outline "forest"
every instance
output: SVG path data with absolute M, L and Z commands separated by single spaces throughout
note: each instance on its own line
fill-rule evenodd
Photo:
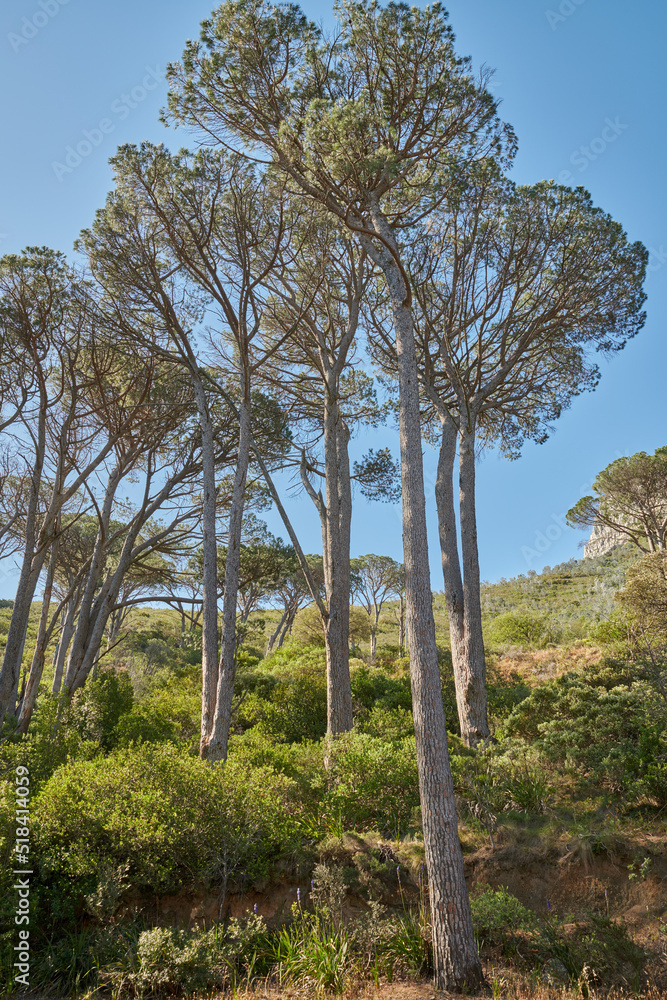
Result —
M 648 252 L 583 189 L 545 180 L 522 186 L 509 179 L 518 145 L 483 72 L 457 53 L 445 9 L 345 0 L 335 7 L 339 30 L 329 36 L 294 5 L 224 0 L 169 69 L 165 122 L 191 134 L 192 148 L 123 144 L 112 157 L 113 187 L 68 256 L 43 245 L 0 257 L 0 556 L 19 567 L 15 598 L 0 602 L 0 723 L 1 983 L 7 995 L 78 997 L 350 996 L 659 997 L 667 984 L 665 808 L 667 800 L 667 448 L 615 458 L 568 512 L 568 522 L 601 538 L 601 553 L 495 583 L 481 580 L 475 466 L 486 448 L 516 460 L 526 442 L 543 442 L 576 397 L 599 384 L 600 360 L 620 352 L 644 327 Z M 361 503 L 400 503 L 403 561 L 378 552 L 352 556 L 351 519 Z M 427 445 L 438 452 L 435 488 L 442 590 L 431 589 L 423 453 Z M 321 527 L 321 552 L 305 552 L 291 504 L 296 489 L 311 500 Z M 382 426 L 397 429 L 398 451 L 371 447 L 357 460 L 350 441 Z M 279 536 L 262 519 L 270 509 L 282 519 Z

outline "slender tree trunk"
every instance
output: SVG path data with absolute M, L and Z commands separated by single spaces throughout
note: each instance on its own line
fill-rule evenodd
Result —
M 123 473 L 118 465 L 112 470 L 107 483 L 99 518 L 98 528 L 88 573 L 83 591 L 76 628 L 74 632 L 71 647 L 68 655 L 63 684 L 63 693 L 69 697 L 75 689 L 74 683 L 89 649 L 91 640 L 90 630 L 96 604 L 96 592 L 106 563 L 109 528 L 114 498 Z
M 278 640 L 277 649 L 281 649 L 287 637 L 291 632 L 296 615 L 296 610 L 292 610 L 289 614 L 286 622 Z
M 7 711 L 13 712 L 19 681 L 21 662 L 32 601 L 46 555 L 46 547 L 36 552 L 37 542 L 37 515 L 45 446 L 45 432 L 44 417 L 40 417 L 35 465 L 31 479 L 31 487 L 26 520 L 25 545 L 20 575 L 5 646 L 2 668 L 0 672 L 0 732 Z
M 239 405 L 239 440 L 237 461 L 229 522 L 223 601 L 223 621 L 221 658 L 219 667 L 215 709 L 212 728 L 208 741 L 202 741 L 201 756 L 208 761 L 226 760 L 231 718 L 231 711 L 236 669 L 237 647 L 237 607 L 240 565 L 242 527 L 250 449 L 250 399 L 245 399 Z
M 35 556 L 26 553 L 20 577 L 7 636 L 2 670 L 0 674 L 0 730 L 6 714 L 12 715 L 15 707 L 20 677 L 20 670 L 32 601 L 45 557 L 45 553 Z
M 372 206 L 374 227 L 394 252 L 375 253 L 384 272 L 390 296 L 395 330 L 398 368 L 400 437 L 407 632 L 426 863 L 428 870 L 435 980 L 437 988 L 458 990 L 475 988 L 484 980 L 475 942 L 458 832 L 437 651 L 430 582 L 422 454 L 418 373 L 409 291 L 396 261 L 398 250 L 393 233 L 377 206 Z
M 473 416 L 469 426 L 462 424 L 459 436 L 459 470 L 461 541 L 463 572 L 464 644 L 464 659 L 459 668 L 464 697 L 466 731 L 462 738 L 471 746 L 490 738 L 488 720 L 485 657 L 482 629 L 479 562 L 477 538 L 475 484 L 475 425 Z M 457 678 L 457 701 L 459 683 Z
M 202 527 L 203 562 L 202 587 L 202 702 L 200 752 L 201 756 L 212 732 L 218 677 L 218 620 L 216 504 L 215 455 L 213 425 L 203 384 L 193 361 L 190 366 L 190 371 L 202 438 L 202 470 L 203 492 Z
M 66 662 L 71 640 L 74 633 L 76 612 L 78 604 L 77 596 L 73 595 L 70 599 L 67 606 L 67 612 L 63 623 L 58 644 L 57 656 L 54 666 L 54 674 L 52 688 L 52 694 L 57 696 L 60 693 L 64 668 Z
M 58 542 L 56 541 L 50 557 L 44 589 L 37 638 L 26 689 L 21 702 L 18 720 L 17 732 L 25 734 L 31 720 L 44 667 L 47 637 L 47 629 L 56 563 Z
M 370 664 L 374 666 L 377 650 L 377 634 L 381 609 L 381 604 L 379 607 L 374 599 L 373 606 L 373 619 L 370 637 Z
M 271 652 L 276 641 L 288 617 L 288 610 L 286 607 L 275 630 L 272 634 L 267 644 L 266 651 L 266 656 Z
M 402 593 L 399 597 L 399 650 L 402 656 L 405 648 L 405 599 Z
M 445 592 L 449 622 L 453 669 L 458 713 L 462 738 L 467 746 L 473 746 L 489 736 L 486 715 L 486 692 L 484 676 L 482 674 L 482 714 L 480 718 L 479 676 L 471 659 L 471 652 L 466 625 L 466 607 L 457 538 L 453 477 L 458 432 L 453 422 L 448 420 L 444 423 L 439 456 L 435 491 Z
M 327 675 L 327 732 L 331 737 L 350 730 L 353 724 L 349 656 L 350 547 L 351 514 L 352 510 L 348 447 L 349 433 L 336 402 L 332 404 L 328 402 L 325 408 L 325 444 L 326 507 L 324 511 L 323 537 L 326 549 L 325 582 L 328 610 L 328 618 L 325 625 Z

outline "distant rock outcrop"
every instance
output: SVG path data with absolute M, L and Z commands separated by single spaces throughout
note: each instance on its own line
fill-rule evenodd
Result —
M 593 527 L 591 535 L 584 547 L 584 558 L 592 558 L 601 556 L 627 541 L 627 536 L 615 529 L 596 522 Z

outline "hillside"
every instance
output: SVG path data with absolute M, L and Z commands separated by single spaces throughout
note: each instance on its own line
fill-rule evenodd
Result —
M 292 994 L 276 984 L 301 981 L 349 993 L 375 981 L 378 998 L 435 996 L 419 983 L 429 968 L 427 897 L 407 659 L 399 655 L 397 604 L 383 609 L 376 664 L 368 665 L 368 643 L 358 642 L 351 662 L 355 731 L 327 745 L 324 648 L 292 640 L 268 657 L 262 654 L 275 612 L 257 613 L 240 649 L 229 758 L 223 772 L 197 760 L 201 691 L 199 633 L 182 633 L 177 613 L 149 607 L 131 612 L 122 641 L 101 659 L 97 674 L 56 719 L 57 704 L 48 696 L 50 659 L 30 736 L 0 746 L 0 765 L 6 774 L 27 766 L 32 784 L 35 930 L 33 980 L 63 996 L 178 995 L 246 984 L 276 999 Z M 584 559 L 483 587 L 490 713 L 495 742 L 471 751 L 459 739 L 443 595 L 434 595 L 461 841 L 479 945 L 495 997 L 564 996 L 594 996 L 619 987 L 660 991 L 667 983 L 665 809 L 667 802 L 667 715 L 647 665 L 616 648 L 613 655 L 594 638 L 635 555 L 625 547 L 596 560 Z M 5 856 L 11 847 L 10 786 L 6 782 L 0 821 Z M 5 974 L 10 977 L 9 935 L 1 937 Z M 34 635 L 40 605 L 33 606 L 29 641 Z M 0 608 L 0 633 L 7 630 L 8 611 Z M 12 907 L 11 885 L 6 883 L 3 907 Z

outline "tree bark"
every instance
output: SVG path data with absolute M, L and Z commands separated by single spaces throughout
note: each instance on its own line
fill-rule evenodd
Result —
M 405 601 L 404 596 L 402 593 L 399 597 L 399 633 L 398 637 L 399 649 L 400 654 L 403 655 L 405 647 Z
M 350 548 L 350 539 L 352 506 L 348 448 L 349 432 L 336 401 L 328 399 L 325 405 L 324 424 L 324 454 L 326 485 L 326 506 L 324 510 L 323 535 L 326 550 L 325 565 L 325 585 L 329 615 L 325 625 L 327 676 L 327 734 L 333 736 L 351 730 L 353 725 L 349 654 Z
M 484 979 L 475 942 L 458 832 L 437 651 L 430 582 L 421 439 L 419 385 L 409 286 L 398 263 L 398 248 L 392 231 L 378 207 L 372 207 L 373 225 L 388 249 L 374 253 L 387 281 L 395 329 L 399 391 L 399 411 L 407 631 L 425 853 L 429 882 L 435 981 L 438 989 L 475 989 Z
M 114 498 L 123 474 L 122 468 L 116 465 L 109 477 L 100 511 L 97 534 L 79 610 L 77 625 L 73 635 L 72 644 L 68 655 L 63 684 L 63 694 L 69 698 L 74 690 L 74 682 L 90 647 L 91 639 L 91 623 L 94 619 L 96 600 L 95 596 L 106 561 L 109 529 Z
M 458 431 L 451 419 L 444 422 L 439 457 L 435 491 L 445 592 L 449 623 L 452 658 L 458 714 L 462 739 L 470 747 L 489 737 L 486 702 L 485 672 L 479 673 L 479 658 L 472 655 L 477 646 L 469 642 L 470 633 L 467 624 L 465 594 L 460 562 L 457 537 L 453 479 Z M 466 479 L 467 498 L 471 486 Z M 469 516 L 467 522 L 469 544 Z M 473 505 L 474 501 L 474 481 L 473 477 Z M 470 575 L 467 582 L 472 585 Z M 482 665 L 484 660 L 482 645 Z
M 218 677 L 218 614 L 215 456 L 213 425 L 203 384 L 194 360 L 190 357 L 189 369 L 195 396 L 202 439 L 202 478 L 203 492 L 202 525 L 203 564 L 202 583 L 202 697 L 200 755 L 204 757 L 204 750 L 210 737 L 213 725 Z
M 463 600 L 464 640 L 463 659 L 458 666 L 457 698 L 459 683 L 462 689 L 466 731 L 464 736 L 462 723 L 462 736 L 469 746 L 489 739 L 490 733 L 488 722 L 485 657 L 482 629 L 479 560 L 477 538 L 475 490 L 475 424 L 473 415 L 467 425 L 462 421 L 459 437 L 459 470 L 461 541 L 463 572 Z
M 270 637 L 266 649 L 266 655 L 270 654 L 277 639 L 288 617 L 289 610 L 286 607 L 275 630 Z
M 35 445 L 35 462 L 32 474 L 26 521 L 24 553 L 18 585 L 7 636 L 2 666 L 0 673 L 0 733 L 7 710 L 13 711 L 18 687 L 21 662 L 32 601 L 46 555 L 46 547 L 37 550 L 37 523 L 39 499 L 46 444 L 46 388 L 40 383 L 41 406 Z
M 231 710 L 234 688 L 237 652 L 237 607 L 240 567 L 242 528 L 246 486 L 250 449 L 250 400 L 246 399 L 239 404 L 239 440 L 237 461 L 229 521 L 223 599 L 223 620 L 221 650 L 214 715 L 209 739 L 205 742 L 202 737 L 201 755 L 205 760 L 218 761 L 226 759 L 231 719 Z
M 56 540 L 50 558 L 44 588 L 37 638 L 26 689 L 23 696 L 19 710 L 17 732 L 22 734 L 26 733 L 31 720 L 44 667 L 47 638 L 47 629 L 53 586 L 58 544 Z
M 52 694 L 57 696 L 60 692 L 61 688 L 64 669 L 72 637 L 74 633 L 76 612 L 78 604 L 79 591 L 71 597 L 67 605 L 67 611 L 63 623 L 58 643 L 57 654 L 54 665 L 54 674 L 52 688 Z

